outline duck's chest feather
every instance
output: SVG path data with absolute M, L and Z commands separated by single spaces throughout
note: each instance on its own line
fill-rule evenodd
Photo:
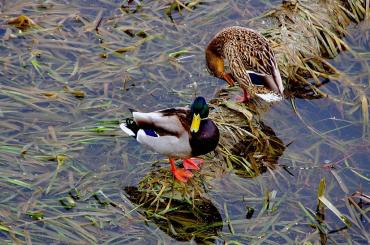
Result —
M 197 134 L 192 134 L 190 140 L 190 144 L 192 151 L 192 156 L 197 156 L 202 155 L 208 153 L 212 151 L 217 147 L 219 139 L 219 131 L 217 127 L 212 120 L 208 119 L 204 119 L 206 120 L 202 120 L 202 122 L 200 126 L 200 129 Z

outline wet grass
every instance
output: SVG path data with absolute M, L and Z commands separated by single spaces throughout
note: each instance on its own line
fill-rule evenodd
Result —
M 70 244 L 102 243 L 117 244 L 186 241 L 193 240 L 199 243 L 261 243 L 274 244 L 295 243 L 318 244 L 335 243 L 362 244 L 369 241 L 369 107 L 369 34 L 368 7 L 361 1 L 348 1 L 342 6 L 327 0 L 337 25 L 327 20 L 326 9 L 316 3 L 287 1 L 281 6 L 278 1 L 143 1 L 135 0 L 118 2 L 100 1 L 87 4 L 79 1 L 69 5 L 54 2 L 36 3 L 7 1 L 1 3 L 0 40 L 0 118 L 1 137 L 0 152 L 0 239 L 7 243 L 43 244 L 59 241 Z M 188 185 L 174 182 L 163 157 L 140 147 L 136 142 L 119 131 L 117 127 L 120 120 L 129 116 L 129 108 L 147 111 L 175 105 L 187 105 L 198 93 L 210 100 L 212 107 L 211 117 L 216 121 L 223 135 L 216 152 L 205 156 L 206 164 Z M 225 87 L 225 83 L 209 75 L 205 67 L 203 51 L 208 41 L 220 28 L 236 24 L 257 28 L 272 41 L 291 97 L 283 102 L 272 106 L 259 103 L 243 106 L 231 101 L 239 89 Z

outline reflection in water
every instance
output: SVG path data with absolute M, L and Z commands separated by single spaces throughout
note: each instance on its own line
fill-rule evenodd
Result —
M 224 157 L 229 169 L 233 169 L 237 175 L 250 178 L 255 177 L 265 172 L 269 169 L 274 170 L 277 166 L 279 157 L 282 156 L 286 146 L 283 141 L 279 138 L 271 127 L 267 126 L 261 118 L 264 113 L 268 112 L 271 108 L 271 104 L 265 103 L 258 101 L 253 101 L 244 106 L 240 104 L 236 105 L 229 103 L 233 95 L 226 89 L 222 89 L 217 92 L 217 98 L 211 101 L 218 106 L 218 112 L 211 114 L 221 125 L 228 124 L 229 126 L 224 127 L 219 125 L 222 131 L 221 148 L 221 153 Z M 314 84 L 307 84 L 307 82 L 291 81 L 288 88 L 285 91 L 285 96 L 290 97 L 313 100 L 322 98 L 326 96 L 323 92 L 319 90 L 319 87 L 324 86 L 330 82 L 329 78 L 324 78 Z M 235 125 L 232 130 L 229 125 Z M 282 165 L 287 172 L 292 175 L 286 168 Z
M 227 168 L 234 171 L 237 175 L 248 178 L 255 177 L 267 171 L 267 169 L 275 169 L 279 158 L 283 153 L 286 147 L 283 142 L 276 134 L 272 128 L 264 124 L 260 115 L 270 110 L 271 104 L 258 101 L 246 105 L 232 102 L 230 98 L 230 94 L 223 90 L 218 92 L 218 98 L 210 102 L 217 106 L 217 110 L 212 111 L 210 117 L 217 123 L 221 133 L 220 144 L 216 152 L 222 156 L 219 164 L 226 165 Z
M 254 135 L 259 138 L 254 138 L 250 136 L 246 137 L 237 144 L 231 149 L 232 155 L 243 157 L 240 159 L 240 163 L 243 163 L 243 159 L 247 160 L 251 165 L 242 164 L 238 164 L 238 161 L 234 161 L 233 166 L 236 174 L 245 177 L 255 177 L 267 171 L 267 169 L 275 169 L 278 162 L 279 157 L 282 156 L 285 149 L 286 148 L 284 144 L 281 139 L 277 137 L 275 133 L 271 127 L 267 126 L 261 121 L 259 124 L 260 128 L 259 135 Z
M 199 197 L 194 201 L 194 205 L 185 200 L 176 199 L 173 197 L 160 197 L 161 200 L 157 200 L 159 196 L 150 195 L 145 191 L 141 191 L 136 187 L 129 186 L 125 188 L 128 198 L 134 203 L 140 205 L 140 208 L 145 216 L 152 221 L 163 231 L 173 238 L 179 241 L 188 241 L 193 239 L 197 242 L 206 242 L 213 243 L 214 239 L 222 228 L 223 225 L 221 216 L 217 209 L 209 199 Z
M 290 79 L 289 88 L 285 90 L 285 95 L 289 97 L 312 100 L 313 99 L 321 99 L 325 97 L 325 95 L 321 90 L 320 92 L 319 87 L 323 86 L 331 81 L 327 78 L 320 80 L 320 83 L 314 84 L 309 84 L 296 81 Z

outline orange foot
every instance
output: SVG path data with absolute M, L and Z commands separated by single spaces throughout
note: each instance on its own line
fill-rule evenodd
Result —
M 181 182 L 187 182 L 189 178 L 193 177 L 193 175 L 189 170 L 183 169 L 178 169 L 176 168 L 174 159 L 169 158 L 170 165 L 171 167 L 171 171 L 176 179 L 180 181 Z
M 172 171 L 176 179 L 180 181 L 181 182 L 185 182 L 185 184 L 188 180 L 188 179 L 193 177 L 193 172 L 192 174 L 189 170 L 183 169 L 174 169 L 176 170 Z
M 184 159 L 183 161 L 183 165 L 186 170 L 192 169 L 195 170 L 199 171 L 200 170 L 199 165 L 203 163 L 204 161 L 202 159 L 198 158 L 192 158 L 188 159 Z
M 237 101 L 237 102 L 244 103 L 248 103 L 246 102 L 250 101 L 251 97 L 248 92 L 244 89 L 243 90 L 243 96 L 238 96 L 236 97 Z

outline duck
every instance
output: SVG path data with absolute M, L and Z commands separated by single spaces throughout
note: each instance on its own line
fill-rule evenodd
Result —
M 256 31 L 245 27 L 237 26 L 232 26 L 223 29 L 214 36 L 207 46 L 205 52 L 206 63 L 209 70 L 214 76 L 224 80 L 232 87 L 237 81 L 243 92 L 243 97 L 238 101 L 243 102 L 247 102 L 256 97 L 258 97 L 265 101 L 270 102 L 281 101 L 284 97 L 284 88 L 279 69 L 275 59 L 275 55 L 267 39 Z M 228 64 L 230 72 L 225 72 L 225 60 Z
M 209 107 L 204 97 L 199 96 L 195 98 L 190 107 L 179 107 L 169 108 L 151 112 L 142 112 L 132 111 L 132 118 L 127 118 L 126 121 L 120 124 L 120 128 L 127 134 L 135 138 L 139 143 L 156 152 L 164 155 L 169 158 L 171 172 L 172 172 L 175 179 L 181 182 L 186 182 L 193 177 L 193 173 L 189 170 L 200 170 L 199 166 L 204 160 L 195 157 L 206 154 L 212 151 L 217 147 L 220 135 L 218 127 L 212 120 L 208 118 L 209 112 Z M 174 161 L 178 159 L 183 159 L 183 168 L 177 168 Z

